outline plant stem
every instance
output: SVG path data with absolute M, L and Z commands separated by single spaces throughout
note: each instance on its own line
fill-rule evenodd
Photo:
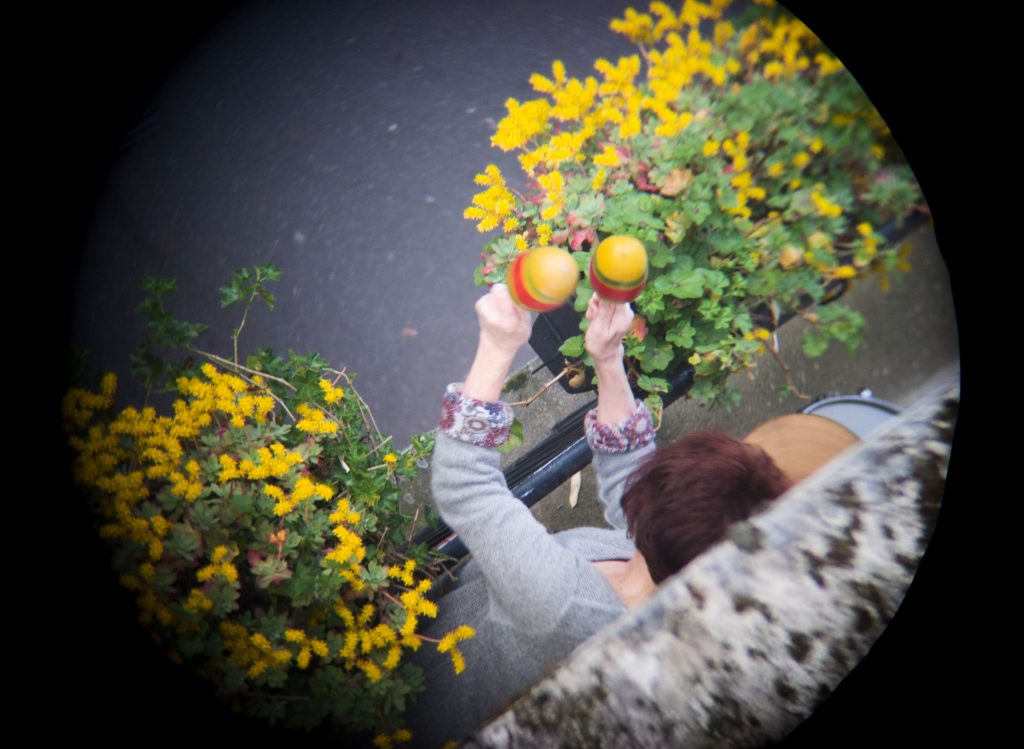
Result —
M 420 506 L 417 506 L 415 511 L 414 516 L 409 529 L 408 543 L 412 543 L 414 532 L 420 511 Z
M 527 399 L 509 404 L 510 407 L 521 406 L 525 406 L 529 405 L 539 397 L 564 376 L 575 368 L 574 366 L 567 366 L 554 378 L 547 383 L 536 393 Z
M 392 602 L 404 609 L 404 605 L 385 590 L 379 590 L 381 594 Z
M 766 347 L 771 353 L 775 360 L 782 369 L 782 373 L 785 377 L 785 384 L 796 397 L 803 401 L 810 401 L 811 397 L 804 394 L 793 380 L 793 373 L 779 354 L 778 349 L 778 318 L 775 313 L 775 305 L 771 303 L 767 307 L 771 309 L 772 335 L 772 345 Z
M 243 315 L 239 327 L 235 330 L 233 335 L 234 361 L 235 366 L 238 366 L 238 340 L 246 322 L 247 318 L 248 312 L 256 296 L 255 288 L 254 290 L 245 304 Z M 259 279 L 257 277 L 257 283 L 259 283 Z

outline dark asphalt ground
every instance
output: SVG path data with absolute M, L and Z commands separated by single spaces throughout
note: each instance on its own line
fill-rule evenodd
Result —
M 472 179 L 493 161 L 515 182 L 521 173 L 513 156 L 490 147 L 489 140 L 510 96 L 522 101 L 537 96 L 528 83 L 531 72 L 547 73 L 557 57 L 576 78 L 592 74 L 595 58 L 632 54 L 636 49 L 607 25 L 624 10 L 626 0 L 531 0 L 503 3 L 474 0 L 398 0 L 387 2 L 227 2 L 197 11 L 122 17 L 108 11 L 108 67 L 95 76 L 121 118 L 109 123 L 106 135 L 117 142 L 96 195 L 72 288 L 70 343 L 93 350 L 96 367 L 120 372 L 124 400 L 141 401 L 141 390 L 127 375 L 129 351 L 141 340 L 143 321 L 135 312 L 145 276 L 172 276 L 179 282 L 169 307 L 182 319 L 211 325 L 197 343 L 206 350 L 227 355 L 240 309 L 220 310 L 217 290 L 237 268 L 272 262 L 284 270 L 275 311 L 256 305 L 241 339 L 242 352 L 267 345 L 279 353 L 319 351 L 329 362 L 358 374 L 357 387 L 372 407 L 382 429 L 402 447 L 410 434 L 434 427 L 442 387 L 466 373 L 475 345 L 474 301 L 483 291 L 471 282 L 485 239 L 461 214 L 479 188 Z M 87 116 L 104 116 L 100 97 Z M 532 358 L 525 348 L 516 364 Z
M 96 366 L 120 371 L 129 401 L 128 354 L 141 337 L 139 282 L 147 275 L 176 276 L 181 290 L 171 305 L 182 318 L 212 324 L 201 344 L 226 353 L 236 315 L 220 311 L 217 290 L 235 268 L 271 261 L 284 269 L 276 311 L 255 310 L 242 345 L 314 351 L 359 374 L 358 387 L 396 441 L 434 425 L 443 384 L 463 376 L 474 349 L 473 302 L 481 292 L 471 280 L 484 240 L 461 214 L 474 192 L 473 176 L 491 160 L 511 172 L 514 160 L 487 145 L 507 97 L 531 98 L 528 77 L 560 57 L 574 76 L 586 76 L 595 57 L 631 53 L 632 47 L 606 27 L 628 0 L 495 2 L 462 0 L 251 2 L 169 2 L 40 7 L 30 25 L 11 24 L 12 36 L 29 31 L 32 43 L 12 72 L 31 81 L 31 99 L 14 99 L 8 118 L 31 129 L 31 182 L 18 186 L 40 212 L 11 218 L 31 236 L 14 252 L 29 270 L 8 280 L 33 300 L 57 300 L 57 326 L 29 309 L 11 324 L 50 344 L 54 338 L 93 348 Z M 16 641 L 34 663 L 29 680 L 11 684 L 31 700 L 33 735 L 103 737 L 108 746 L 186 741 L 204 746 L 215 740 L 262 746 L 260 727 L 230 725 L 150 648 L 120 590 L 105 580 L 106 562 L 81 507 L 59 505 L 60 528 L 48 546 L 52 569 L 34 574 L 32 588 L 47 613 L 33 639 Z M 911 5 L 870 1 L 799 5 L 798 14 L 846 61 L 892 127 L 921 183 L 933 213 L 940 248 L 994 247 L 975 238 L 967 191 L 949 186 L 974 185 L 973 162 L 958 155 L 982 142 L 977 95 L 955 100 L 951 82 L 965 67 L 987 77 L 991 65 L 978 35 L 986 14 L 922 12 Z M 983 732 L 997 701 L 985 683 L 964 679 L 963 688 L 907 706 L 907 722 L 896 731 L 903 746 L 948 737 L 951 726 Z M 885 745 L 891 730 L 857 713 L 855 697 L 834 728 L 819 726 L 800 746 L 819 746 L 845 738 Z M 966 319 L 964 252 L 948 254 L 960 331 L 975 330 Z M 966 631 L 962 643 L 936 643 L 936 657 L 985 641 Z M 994 620 L 980 588 L 954 591 Z M 980 344 L 962 333 L 960 350 L 968 365 Z M 61 388 L 51 346 L 44 361 Z M 961 471 L 970 444 L 957 444 Z M 967 607 L 961 621 L 975 622 Z
M 76 285 L 72 339 L 94 350 L 97 366 L 125 372 L 128 353 L 141 340 L 142 322 L 133 312 L 144 276 L 174 276 L 179 289 L 170 306 L 182 319 L 211 323 L 198 344 L 221 355 L 230 353 L 229 334 L 241 315 L 237 307 L 221 312 L 217 290 L 236 268 L 271 262 L 283 269 L 276 310 L 255 309 L 242 336 L 242 350 L 268 345 L 279 353 L 318 351 L 330 362 L 358 373 L 357 387 L 373 409 L 383 431 L 405 445 L 409 435 L 435 426 L 443 386 L 464 376 L 475 347 L 474 301 L 483 291 L 471 281 L 485 238 L 461 214 L 479 188 L 472 180 L 492 160 L 511 176 L 518 167 L 513 156 L 488 146 L 507 97 L 535 98 L 527 80 L 533 71 L 549 73 L 552 59 L 561 58 L 573 76 L 591 75 L 594 58 L 630 54 L 631 45 L 606 27 L 623 6 L 621 0 L 497 4 L 466 0 L 405 1 L 385 3 L 253 3 L 226 15 L 172 68 L 162 86 L 142 100 L 137 133 L 126 141 L 100 196 Z M 519 364 L 532 355 L 524 348 Z

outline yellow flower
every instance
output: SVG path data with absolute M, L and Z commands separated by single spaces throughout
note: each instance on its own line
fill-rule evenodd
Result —
M 625 35 L 633 44 L 648 44 L 658 40 L 654 33 L 654 22 L 651 16 L 647 14 L 638 14 L 633 8 L 627 7 L 624 13 L 624 17 L 620 19 L 616 18 L 612 20 L 609 27 L 612 31 Z
M 379 666 L 375 663 L 367 659 L 360 659 L 356 664 L 357 667 L 364 672 L 371 682 L 378 682 L 382 677 L 382 673 Z
M 731 22 L 726 21 L 715 24 L 714 31 L 714 42 L 717 47 L 724 47 L 727 42 L 735 35 L 735 28 Z
M 751 182 L 751 174 L 748 172 L 741 172 L 734 177 L 731 181 L 732 186 L 741 189 L 747 188 Z
M 338 430 L 338 424 L 330 419 L 320 410 L 303 403 L 299 405 L 296 409 L 299 415 L 303 417 L 296 424 L 296 428 L 302 431 L 314 434 L 335 434 Z
M 543 223 L 537 226 L 537 235 L 538 243 L 543 246 L 547 246 L 550 241 L 552 230 L 552 228 L 549 224 Z
M 836 218 L 842 215 L 842 207 L 830 201 L 816 190 L 811 193 L 811 199 L 814 203 L 820 215 L 832 218 Z
M 221 563 L 220 569 L 221 575 L 230 582 L 237 582 L 238 578 L 238 573 L 236 568 L 229 562 Z
M 343 388 L 335 388 L 327 379 L 320 379 L 319 385 L 324 394 L 325 401 L 330 404 L 336 403 L 344 398 L 345 394 Z
M 718 141 L 712 140 L 707 140 L 703 146 L 703 155 L 709 157 L 716 155 L 719 151 L 720 145 Z
M 841 265 L 834 273 L 834 278 L 845 279 L 856 277 L 857 273 L 856 269 L 850 265 Z
M 829 75 L 843 69 L 843 65 L 839 60 L 824 53 L 820 53 L 815 56 L 814 60 L 819 66 L 820 75 L 824 76 Z
M 793 158 L 792 162 L 796 167 L 801 168 L 805 166 L 810 162 L 811 158 L 810 154 L 806 152 L 800 152 Z
M 591 183 L 591 189 L 597 191 L 601 190 L 604 186 L 606 181 L 607 175 L 607 170 L 603 168 L 598 170 Z
M 506 152 L 523 146 L 534 137 L 545 131 L 550 114 L 551 104 L 545 99 L 539 99 L 520 104 L 516 99 L 510 98 L 505 103 L 508 114 L 498 124 L 495 135 L 491 139 L 491 145 Z
M 601 153 L 595 156 L 593 160 L 596 165 L 612 167 L 617 166 L 621 163 L 617 149 L 610 144 L 605 146 Z
M 384 667 L 389 670 L 395 669 L 399 664 L 401 657 L 401 648 L 396 645 L 389 648 L 388 654 L 384 663 Z
M 397 457 L 393 452 L 388 452 L 383 459 L 385 463 L 389 466 L 394 466 L 397 461 Z

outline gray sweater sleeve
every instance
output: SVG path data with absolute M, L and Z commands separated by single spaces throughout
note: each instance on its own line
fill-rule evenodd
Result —
M 509 492 L 500 468 L 499 454 L 491 448 L 505 439 L 512 414 L 505 404 L 485 403 L 462 396 L 457 386 L 450 386 L 445 397 L 444 412 L 432 462 L 432 495 L 438 513 L 466 544 L 487 582 L 492 616 L 520 628 L 540 632 L 557 626 L 568 608 L 579 599 L 617 601 L 603 575 L 586 560 L 557 541 L 522 502 Z M 616 477 L 610 483 L 622 483 Z
M 645 404 L 636 399 L 634 413 L 624 421 L 614 425 L 599 424 L 596 419 L 596 409 L 589 412 L 585 418 L 585 432 L 593 454 L 593 465 L 597 483 L 599 500 L 603 506 L 605 519 L 614 528 L 627 529 L 627 522 L 621 509 L 621 500 L 629 478 L 643 462 L 655 449 L 653 419 Z

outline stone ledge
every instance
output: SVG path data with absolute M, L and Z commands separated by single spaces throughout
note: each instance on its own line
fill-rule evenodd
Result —
M 462 747 L 663 747 L 758 746 L 781 739 L 816 708 L 870 648 L 899 607 L 933 531 L 941 501 L 959 398 L 956 375 L 951 372 L 923 398 L 862 443 L 783 496 L 769 509 L 661 586 L 649 602 L 583 643 L 567 661 Z

